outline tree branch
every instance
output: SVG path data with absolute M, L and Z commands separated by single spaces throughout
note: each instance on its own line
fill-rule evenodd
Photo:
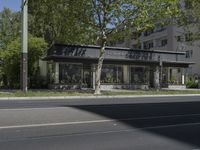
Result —
M 96 12 L 98 17 L 99 23 L 100 28 L 102 28 L 102 23 L 100 13 L 95 1 L 97 0 L 92 0 L 94 6 L 95 12 Z

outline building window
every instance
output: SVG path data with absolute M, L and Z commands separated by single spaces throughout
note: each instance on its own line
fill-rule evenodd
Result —
M 150 41 L 146 42 L 144 42 L 144 49 L 150 49 L 154 47 L 154 43 Z
M 182 36 L 177 36 L 176 39 L 177 37 L 177 42 L 182 42 L 183 40 L 182 41 Z
M 190 50 L 186 51 L 186 58 L 192 58 L 193 52 L 193 50 Z
M 136 67 L 132 66 L 130 69 L 131 83 L 143 84 L 147 84 L 149 79 L 148 76 L 148 69 L 145 67 Z
M 154 33 L 154 29 L 150 29 L 150 30 L 144 32 L 144 36 L 148 36 Z
M 185 40 L 186 42 L 193 41 L 193 34 L 192 33 L 188 33 L 186 34 L 185 35 Z
M 147 43 L 145 42 L 142 44 L 144 45 L 144 49 L 149 49 L 147 47 Z
M 59 83 L 64 84 L 80 84 L 82 81 L 82 64 L 59 64 Z
M 149 49 L 154 47 L 154 46 L 153 42 L 149 43 L 148 44 Z
M 185 8 L 187 9 L 191 9 L 193 5 L 192 6 L 192 1 L 190 0 L 185 0 Z
M 101 83 L 123 83 L 123 68 L 122 66 L 112 65 L 103 65 L 101 75 Z
M 168 40 L 166 39 L 165 39 L 161 41 L 161 46 L 166 46 L 168 44 Z

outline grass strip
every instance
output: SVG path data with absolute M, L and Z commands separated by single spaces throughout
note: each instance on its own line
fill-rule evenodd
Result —
M 94 96 L 93 91 L 29 91 L 26 93 L 24 93 L 20 91 L 15 91 L 13 92 L 0 92 L 0 97 L 42 97 L 59 96 Z M 141 90 L 134 90 L 130 91 L 103 91 L 100 96 L 115 96 L 119 95 L 124 96 L 144 95 L 170 95 L 187 94 L 200 94 L 200 90 L 162 90 L 158 91 L 152 90 L 145 91 Z

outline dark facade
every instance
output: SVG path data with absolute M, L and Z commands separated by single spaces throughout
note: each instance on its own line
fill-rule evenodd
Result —
M 149 87 L 166 86 L 169 84 L 184 84 L 184 68 L 187 68 L 192 62 L 186 62 L 186 52 L 176 52 L 156 50 L 151 51 L 149 50 L 144 50 L 124 48 L 110 47 L 106 47 L 105 57 L 101 77 L 101 85 L 102 89 L 115 88 L 137 88 L 148 89 Z M 58 44 L 54 44 L 47 52 L 47 56 L 43 59 L 48 62 L 49 74 L 50 82 L 53 87 L 60 88 L 94 88 L 95 76 L 95 71 L 98 60 L 100 50 L 100 46 L 71 45 Z

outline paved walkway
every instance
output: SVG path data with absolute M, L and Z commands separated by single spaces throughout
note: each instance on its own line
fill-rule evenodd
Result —
M 105 96 L 107 95 L 98 96 L 92 95 L 94 96 L 41 96 L 23 97 L 0 97 L 0 100 L 42 100 L 59 99 L 86 99 L 103 98 L 127 98 L 144 97 L 165 97 L 182 96 L 200 96 L 200 94 L 176 94 L 166 95 L 160 94 L 162 95 L 119 95 Z M 137 92 L 141 90 L 129 90 L 119 89 L 115 89 L 113 90 L 107 90 L 107 92 L 116 92 L 116 95 L 119 92 Z M 0 93 L 5 93 L 10 94 L 19 91 L 17 90 L 0 90 Z M 44 89 L 41 90 L 39 89 L 35 90 L 31 90 L 29 91 L 38 92 L 52 92 L 52 90 Z M 84 93 L 89 92 L 87 93 L 92 93 L 92 90 L 90 89 L 88 90 L 80 90 L 77 92 L 82 92 Z M 200 91 L 200 89 L 185 89 L 187 91 Z M 177 92 L 177 89 L 172 89 L 164 88 L 161 90 L 176 90 Z M 69 91 L 71 92 L 75 91 L 73 90 L 74 91 Z M 183 89 L 179 89 L 182 90 L 184 90 Z M 58 90 L 57 92 L 59 92 Z M 54 91 L 55 93 L 55 90 Z
M 182 96 L 184 97 L 189 96 L 187 97 L 192 96 L 200 96 L 200 94 L 173 94 L 171 95 L 124 95 L 108 96 L 46 96 L 46 97 L 44 96 L 40 97 L 36 96 L 30 97 L 0 97 L 0 100 L 47 100 L 64 99 L 62 100 L 67 99 L 101 99 L 116 98 L 116 99 L 121 98 L 134 98 L 141 97 L 139 98 L 144 97 L 173 97 L 180 96 L 178 97 Z

